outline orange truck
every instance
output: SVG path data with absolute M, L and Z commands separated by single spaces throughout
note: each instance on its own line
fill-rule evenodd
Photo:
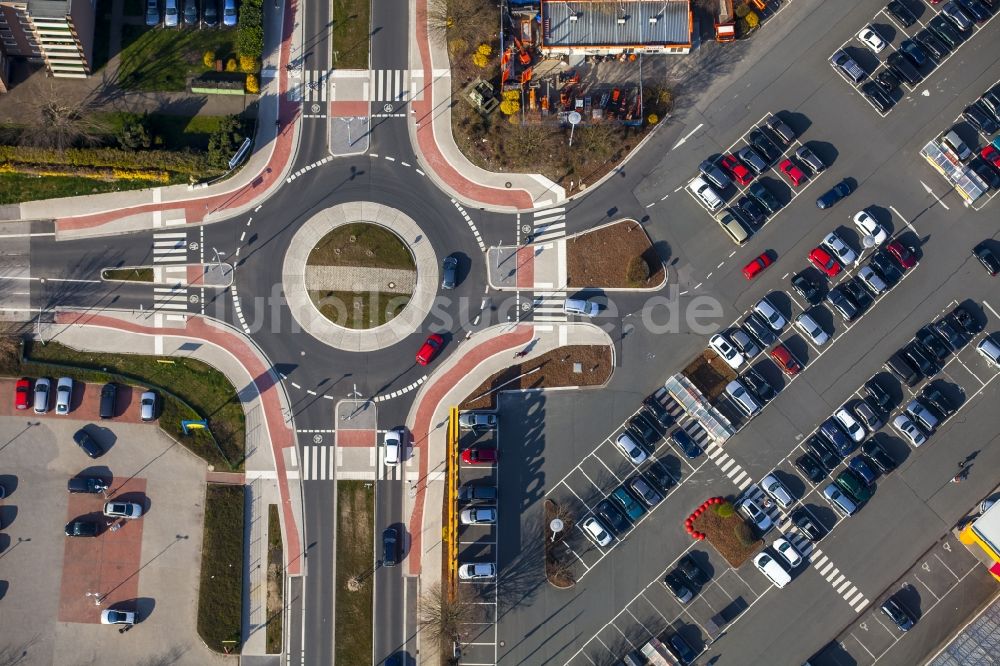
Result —
M 736 33 L 735 28 L 735 15 L 732 0 L 719 0 L 719 4 L 718 17 L 715 24 L 716 36 L 716 41 L 721 42 L 730 42 L 735 40 Z

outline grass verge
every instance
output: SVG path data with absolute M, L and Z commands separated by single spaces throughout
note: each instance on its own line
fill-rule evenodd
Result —
M 373 582 L 372 569 L 374 557 L 373 527 L 374 523 L 374 484 L 359 481 L 339 481 L 337 486 L 336 579 L 335 624 L 335 664 L 362 664 L 371 662 L 373 646 L 372 624 L 373 614 Z
M 370 24 L 370 0 L 332 0 L 332 51 L 334 67 L 338 69 L 367 69 L 369 64 Z
M 227 117 L 223 116 L 190 116 L 156 113 L 146 115 L 148 131 L 157 146 L 167 146 L 172 150 L 181 150 L 188 149 L 198 152 L 207 152 L 210 137 Z M 117 136 L 124 124 L 126 118 L 133 114 L 118 112 L 97 113 L 97 117 L 103 125 L 107 126 L 109 135 Z
M 150 180 L 124 180 L 106 181 L 90 178 L 70 176 L 40 176 L 11 173 L 0 173 L 0 204 L 10 204 L 36 200 L 77 196 L 110 192 L 150 188 Z
M 283 590 L 283 548 L 278 509 L 278 505 L 270 504 L 268 508 L 268 559 L 267 592 L 266 649 L 267 654 L 280 654 L 282 646 Z
M 335 324 L 352 329 L 367 329 L 379 326 L 391 320 L 403 310 L 410 299 L 409 295 L 394 294 L 378 292 L 364 293 L 309 290 L 308 295 L 321 314 Z
M 244 518 L 244 485 L 207 484 L 206 492 L 204 527 L 198 609 L 198 632 L 204 642 L 213 650 L 221 653 L 227 648 L 239 654 L 241 637 Z
M 381 268 L 407 270 L 415 270 L 415 261 L 408 247 L 397 234 L 381 226 L 368 223 L 353 223 L 337 227 L 324 236 L 312 249 L 307 260 L 307 266 L 347 266 Z
M 107 280 L 125 281 L 146 282 L 153 282 L 153 268 L 123 268 L 121 269 L 109 269 L 102 271 L 102 279 Z
M 25 345 L 25 354 L 30 360 L 22 363 L 16 338 L 4 338 L 0 352 L 0 373 L 12 376 L 38 376 L 54 374 L 53 367 L 44 363 L 54 363 L 72 367 L 58 369 L 59 373 L 77 380 L 101 383 L 113 381 L 129 384 L 144 384 L 162 390 L 163 408 L 158 423 L 165 432 L 208 463 L 219 469 L 241 469 L 245 445 L 245 417 L 235 389 L 222 373 L 206 363 L 192 359 L 160 359 L 156 357 L 126 354 L 102 354 L 77 351 L 56 342 Z M 182 419 L 208 419 L 211 435 L 197 430 L 185 436 L 179 424 Z
M 209 50 L 214 51 L 216 59 L 226 60 L 235 56 L 234 45 L 236 30 L 209 29 L 197 30 L 177 30 L 126 25 L 123 29 L 122 50 L 117 82 L 123 89 L 135 91 L 184 91 L 189 78 L 207 71 L 203 61 L 204 53 Z M 128 31 L 128 41 L 125 28 L 141 28 L 141 31 Z
M 578 235 L 567 240 L 567 272 L 568 286 L 575 288 L 647 288 L 659 286 L 664 280 L 665 270 L 656 250 L 641 225 L 633 220 L 626 220 Z M 634 273 L 635 263 L 642 264 L 638 274 Z
M 460 405 L 461 410 L 494 408 L 497 394 L 503 390 L 541 389 L 546 388 L 602 385 L 610 378 L 612 370 L 612 357 L 610 348 L 605 346 L 574 345 L 562 347 L 522 363 L 515 363 L 503 370 L 494 374 L 478 386 Z M 580 372 L 576 372 L 578 363 Z

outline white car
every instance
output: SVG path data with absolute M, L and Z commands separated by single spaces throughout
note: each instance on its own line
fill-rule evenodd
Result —
M 773 549 L 785 560 L 791 569 L 797 567 L 803 560 L 802 556 L 791 542 L 783 538 L 777 538 L 772 545 Z
M 710 348 L 723 358 L 730 367 L 734 369 L 740 368 L 744 364 L 745 359 L 741 352 L 734 347 L 722 334 L 716 334 L 711 337 L 709 341 Z
M 157 396 L 155 392 L 148 391 L 142 393 L 140 399 L 140 417 L 141 421 L 148 422 L 155 419 L 155 412 Z
M 56 401 L 55 410 L 57 414 L 66 415 L 70 412 L 73 392 L 73 379 L 66 377 L 58 378 L 56 393 Z
M 142 508 L 138 503 L 114 500 L 105 503 L 103 511 L 103 515 L 107 517 L 131 519 L 138 519 L 142 514 Z
M 813 342 L 818 346 L 826 344 L 829 340 L 829 334 L 807 313 L 801 313 L 795 319 L 795 325 Z
M 394 466 L 399 464 L 401 456 L 402 445 L 401 434 L 398 429 L 387 430 L 384 436 L 384 464 L 390 466 Z
M 845 406 L 835 412 L 834 416 L 837 421 L 842 427 L 844 431 L 848 434 L 855 443 L 860 443 L 864 440 L 866 433 L 865 429 L 854 417 Z
M 722 207 L 723 201 L 710 184 L 700 177 L 697 177 L 689 183 L 688 188 L 709 210 L 715 211 Z
M 771 303 L 766 297 L 753 306 L 753 310 L 765 319 L 773 330 L 780 333 L 785 327 L 787 322 L 778 310 Z
M 491 524 L 495 524 L 497 520 L 497 511 L 495 507 L 472 507 L 464 510 L 460 512 L 460 522 L 464 525 Z
M 738 508 L 742 513 L 754 523 L 760 533 L 764 533 L 770 530 L 773 526 L 773 521 L 762 508 L 757 505 L 752 499 L 746 498 L 739 503 Z
M 854 264 L 859 259 L 858 254 L 851 248 L 834 232 L 829 232 L 820 243 L 833 254 L 844 266 Z
M 772 474 L 768 474 L 762 480 L 760 484 L 763 490 L 783 509 L 788 509 L 795 501 L 786 487 Z
M 853 216 L 853 222 L 863 236 L 871 236 L 875 242 L 875 246 L 879 246 L 888 239 L 888 235 L 885 229 L 865 210 L 861 210 Z
M 606 547 L 614 540 L 609 532 L 596 517 L 591 517 L 584 521 L 583 526 L 584 531 L 599 547 Z
M 487 580 L 495 578 L 496 574 L 496 568 L 494 564 L 490 563 L 470 563 L 466 564 L 460 564 L 458 568 L 458 574 L 460 579 L 465 580 Z
M 460 427 L 470 429 L 496 429 L 498 421 L 495 413 L 476 411 L 468 411 L 460 414 L 458 420 Z
M 101 624 L 112 625 L 116 624 L 121 625 L 134 625 L 136 620 L 136 613 L 131 611 L 126 611 L 110 609 L 104 609 L 101 614 Z
M 647 454 L 634 440 L 628 433 L 621 433 L 615 441 L 616 445 L 624 455 L 636 465 L 639 465 L 647 459 Z
M 893 425 L 909 442 L 915 448 L 926 442 L 926 437 L 916 424 L 912 421 L 905 414 L 901 414 L 893 420 Z
M 782 588 L 790 582 L 791 578 L 788 573 L 779 562 L 766 553 L 762 552 L 757 555 L 754 559 L 754 564 L 776 587 Z
M 860 30 L 857 35 L 858 39 L 875 53 L 879 53 L 886 48 L 886 41 L 874 30 L 873 26 L 869 25 Z

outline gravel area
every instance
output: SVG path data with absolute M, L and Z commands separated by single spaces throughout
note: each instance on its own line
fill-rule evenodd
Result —
M 640 224 L 633 220 L 625 220 L 567 239 L 567 274 L 568 286 L 574 288 L 649 288 L 659 286 L 664 280 L 664 266 L 654 246 Z M 650 269 L 648 279 L 637 281 L 630 279 L 628 266 L 635 257 L 642 257 Z

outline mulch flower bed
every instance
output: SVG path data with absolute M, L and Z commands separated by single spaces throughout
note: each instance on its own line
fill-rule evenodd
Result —
M 575 577 L 571 568 L 571 555 L 563 542 L 571 532 L 574 522 L 570 515 L 552 500 L 546 499 L 544 503 L 544 513 L 545 517 L 543 534 L 545 565 L 545 575 L 550 584 L 558 588 L 565 589 L 575 585 Z M 550 525 L 554 518 L 560 518 L 563 522 L 563 529 L 553 537 Z
M 633 220 L 625 220 L 569 238 L 566 242 L 567 254 L 567 286 L 573 288 L 651 288 L 660 286 L 664 282 L 665 269 L 659 255 L 641 225 Z M 645 275 L 639 279 L 630 271 L 630 265 L 640 257 L 646 266 Z
M 547 388 L 603 385 L 610 378 L 612 370 L 612 355 L 609 346 L 575 345 L 559 348 L 524 362 L 515 362 L 507 368 L 494 374 L 476 388 L 459 406 L 460 410 L 491 409 L 495 407 L 496 395 L 502 390 L 542 389 Z M 578 363 L 580 372 L 575 371 Z
M 734 569 L 739 567 L 763 547 L 764 542 L 754 536 L 753 530 L 736 511 L 732 504 L 722 498 L 711 498 L 705 502 L 689 516 L 685 523 L 686 528 L 695 540 L 707 540 Z
M 698 356 L 683 370 L 682 374 L 691 380 L 691 381 L 705 397 L 713 401 L 722 393 L 726 385 L 737 376 L 730 366 L 712 350 L 705 350 Z

